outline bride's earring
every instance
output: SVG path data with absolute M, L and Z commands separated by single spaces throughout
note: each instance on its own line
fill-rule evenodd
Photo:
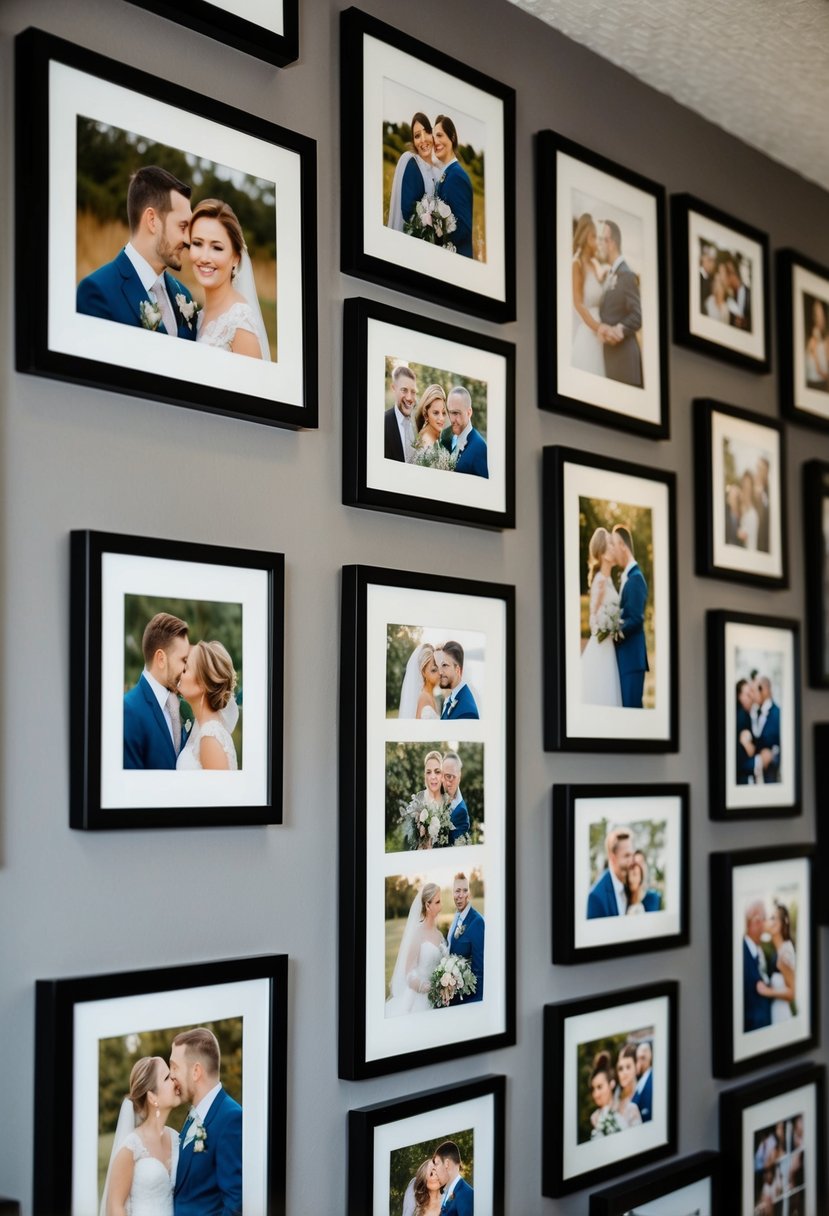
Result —
M 159 1105 L 157 1101 L 156 1103 L 155 1116 L 157 1121 L 160 1117 L 160 1114 Z

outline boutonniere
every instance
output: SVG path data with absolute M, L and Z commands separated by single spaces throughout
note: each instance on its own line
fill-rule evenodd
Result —
M 207 1136 L 206 1128 L 201 1122 L 197 1122 L 196 1129 L 194 1134 L 193 1153 L 205 1151 Z
M 141 301 L 139 305 L 139 313 L 141 324 L 143 327 L 151 331 L 156 331 L 162 323 L 162 314 L 155 298 L 151 296 L 149 299 Z
M 462 921 L 456 928 L 454 936 L 457 938 L 461 937 L 465 931 L 465 925 Z
M 192 299 L 188 301 L 186 297 L 181 293 L 176 293 L 175 300 L 181 314 L 189 329 L 192 331 L 197 314 L 201 306 L 197 301 Z
M 184 726 L 184 730 L 187 735 L 190 731 L 193 724 L 193 720 L 189 718 L 185 720 Z

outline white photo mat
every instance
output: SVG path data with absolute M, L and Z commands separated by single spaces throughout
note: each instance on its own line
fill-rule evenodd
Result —
M 234 16 L 251 22 L 280 36 L 284 34 L 284 7 L 283 0 L 206 0 L 206 2 Z
M 819 1151 L 817 1140 L 817 1089 L 811 1083 L 743 1109 L 742 1119 L 741 1186 L 742 1204 L 739 1216 L 755 1216 L 754 1189 L 754 1133 L 802 1114 L 804 1125 L 804 1172 L 805 1192 L 809 1202 L 802 1216 L 821 1216 L 817 1206 L 817 1158 Z
M 764 252 L 761 245 L 732 228 L 702 215 L 691 206 L 688 211 L 689 307 L 689 333 L 718 345 L 727 347 L 758 360 L 765 359 L 768 341 L 765 311 L 763 262 Z M 741 254 L 751 262 L 751 298 L 752 330 L 746 331 L 709 317 L 700 307 L 699 275 L 698 271 L 701 242 L 714 244 L 718 250 Z
M 825 310 L 829 316 L 829 281 L 795 262 L 791 267 L 792 280 L 793 368 L 793 398 L 795 407 L 824 420 L 829 420 L 829 393 L 809 387 L 807 381 L 805 354 L 806 346 L 809 336 L 806 332 L 803 295 L 806 293 L 824 302 Z
M 778 578 L 782 577 L 784 572 L 782 536 L 781 532 L 782 510 L 780 436 L 776 430 L 714 409 L 711 414 L 711 437 L 713 556 L 714 565 L 721 568 Z M 769 508 L 769 553 L 726 543 L 726 511 L 724 445 L 725 440 L 730 440 L 737 450 L 748 450 L 767 456 L 769 463 L 768 486 Z

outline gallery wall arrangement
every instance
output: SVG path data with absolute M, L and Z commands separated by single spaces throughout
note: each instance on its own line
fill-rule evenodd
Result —
M 205 1216 L 438 1216 L 821 1216 L 826 1206 L 826 861 L 829 856 L 829 253 L 824 192 L 501 0 L 421 5 L 193 0 L 9 0 L 0 16 L 7 112 L 1 211 L 14 261 L 1 267 L 4 683 L 0 817 L 0 1056 L 11 1119 L 0 1143 L 0 1211 L 26 1216 Z M 648 136 L 655 116 L 673 132 L 670 143 Z

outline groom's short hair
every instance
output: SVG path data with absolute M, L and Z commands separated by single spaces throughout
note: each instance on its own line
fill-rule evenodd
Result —
M 605 220 L 604 222 L 611 239 L 621 253 L 622 247 L 622 239 L 620 227 L 617 223 L 611 220 Z
M 409 378 L 416 383 L 416 376 L 414 371 L 406 364 L 397 364 L 392 371 L 392 379 L 395 384 L 403 377 Z
M 452 397 L 458 397 L 463 404 L 464 409 L 468 410 L 472 410 L 472 400 L 471 395 L 467 389 L 463 386 L 455 386 L 450 389 L 447 400 Z
M 629 550 L 632 556 L 635 556 L 633 540 L 632 534 L 628 528 L 622 525 L 617 525 L 612 529 L 615 534 L 619 535 Z
M 455 641 L 448 641 L 438 648 L 446 654 L 462 669 L 464 665 L 464 650 L 461 644 Z
M 616 853 L 620 844 L 633 839 L 631 831 L 626 828 L 611 828 L 606 837 L 606 846 L 608 853 Z
M 166 652 L 173 641 L 179 637 L 184 637 L 188 636 L 189 626 L 185 621 L 168 613 L 158 613 L 150 620 L 145 628 L 142 640 L 142 650 L 146 665 L 150 665 L 157 650 L 161 649 Z
M 450 760 L 454 762 L 458 765 L 459 770 L 462 770 L 463 765 L 460 757 L 457 752 L 449 751 L 443 755 L 443 763 Z
M 171 192 L 175 191 L 187 199 L 191 198 L 191 187 L 181 181 L 168 171 L 158 166 L 143 166 L 132 175 L 129 183 L 127 195 L 127 215 L 130 232 L 135 233 L 139 226 L 142 215 L 148 207 L 153 207 L 163 219 L 171 210 Z
M 460 1167 L 461 1162 L 461 1158 L 457 1143 L 450 1141 L 445 1141 L 434 1151 L 433 1158 L 439 1158 L 443 1160 L 451 1160 Z
M 209 1076 L 219 1076 L 221 1061 L 221 1053 L 219 1043 L 213 1032 L 204 1027 L 198 1027 L 181 1033 L 174 1038 L 172 1046 L 184 1046 L 186 1058 L 190 1061 L 196 1060 L 202 1064 Z

